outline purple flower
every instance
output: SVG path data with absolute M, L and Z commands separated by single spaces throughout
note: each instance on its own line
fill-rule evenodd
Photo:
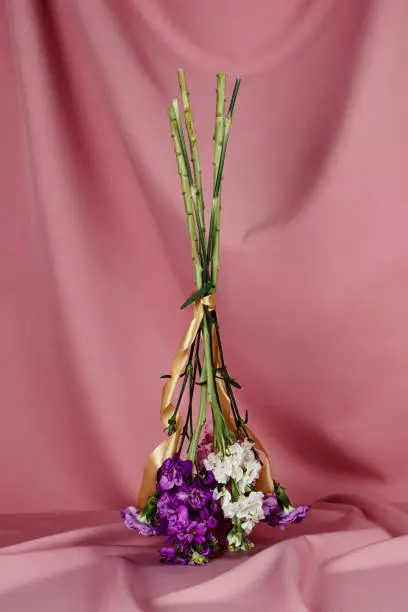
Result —
M 174 547 L 166 546 L 165 546 L 160 549 L 160 560 L 165 563 L 170 563 L 174 562 L 176 555 Z
M 263 511 L 266 518 L 270 516 L 271 514 L 275 514 L 279 512 L 280 508 L 278 502 L 274 493 L 270 493 L 265 495 L 263 501 Z
M 208 471 L 204 470 L 201 474 L 201 481 L 204 486 L 209 488 L 212 490 L 217 487 L 217 483 L 215 479 L 214 474 L 210 471 Z
M 281 511 L 278 517 L 278 525 L 281 530 L 285 529 L 289 525 L 301 522 L 306 516 L 311 506 L 301 505 L 299 506 L 286 508 L 285 510 Z
M 212 529 L 217 526 L 218 522 L 214 515 L 218 511 L 218 507 L 216 502 L 211 502 L 210 508 L 206 507 L 199 511 L 199 518 L 207 524 L 208 529 Z M 213 505 L 216 505 L 214 510 Z
M 177 493 L 177 497 L 182 503 L 186 503 L 194 510 L 201 510 L 212 500 L 213 496 L 212 491 L 202 485 L 199 479 L 195 479 L 192 484 L 188 487 L 184 485 L 180 489 Z
M 218 525 L 218 521 L 214 516 L 210 516 L 206 521 L 207 528 L 209 529 L 213 529 Z
M 160 550 L 160 562 L 167 564 L 178 564 L 185 565 L 190 561 L 190 556 L 184 556 L 177 553 L 175 548 L 170 546 L 163 546 Z
M 173 517 L 169 520 L 167 532 L 169 539 L 173 543 L 177 541 L 184 545 L 189 544 L 195 544 L 202 545 L 205 541 L 205 536 L 207 532 L 207 525 L 204 521 L 190 520 L 188 509 L 184 506 L 182 506 L 179 511 L 178 515 Z
M 180 537 L 185 531 L 190 520 L 187 506 L 180 505 L 176 514 L 171 515 L 168 521 L 168 526 L 167 531 L 168 535 Z
M 130 506 L 120 513 L 124 521 L 126 528 L 136 530 L 142 535 L 147 536 L 153 536 L 158 534 L 158 527 L 147 521 L 142 516 L 142 512 L 134 507 Z
M 265 516 L 265 520 L 269 526 L 276 527 L 280 526 L 279 525 L 280 515 L 280 510 L 276 511 L 278 512 L 272 512 L 267 516 Z
M 205 536 L 207 532 L 207 525 L 203 522 L 193 521 L 189 524 L 187 533 L 192 538 L 192 542 L 200 545 L 204 544 L 206 540 Z
M 212 473 L 204 471 L 202 475 L 193 477 L 192 473 L 193 467 L 191 461 L 182 461 L 178 455 L 174 455 L 171 459 L 166 460 L 158 472 L 155 514 L 155 520 L 159 523 L 160 529 L 167 543 L 160 551 L 161 562 L 169 564 L 181 564 L 200 565 L 206 563 L 210 554 L 216 550 L 216 540 L 211 531 L 217 526 L 218 522 L 215 515 L 219 512 L 219 505 L 213 498 L 213 490 L 216 484 Z
M 170 517 L 177 513 L 179 509 L 180 503 L 176 495 L 177 494 L 165 492 L 161 494 L 157 503 L 157 514 L 160 519 L 170 519 Z
M 160 494 L 165 491 L 169 491 L 175 487 L 180 487 L 183 483 L 191 479 L 193 466 L 192 461 L 185 461 L 181 460 L 178 454 L 174 454 L 171 458 L 167 459 L 162 465 L 158 471 L 157 480 L 157 490 Z

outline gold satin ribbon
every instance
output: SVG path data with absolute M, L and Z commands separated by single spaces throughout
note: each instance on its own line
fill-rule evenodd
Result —
M 216 301 L 215 293 L 196 301 L 192 303 L 193 317 L 186 331 L 172 364 L 171 371 L 171 377 L 163 386 L 160 414 L 161 421 L 167 430 L 169 418 L 173 415 L 175 409 L 172 403 L 172 399 L 181 375 L 188 361 L 189 352 L 199 330 L 204 314 L 204 304 L 211 309 L 215 309 Z M 164 461 L 172 456 L 177 450 L 179 440 L 183 425 L 183 420 L 179 412 L 177 415 L 174 433 L 158 445 L 150 455 L 145 465 L 142 481 L 138 495 L 137 502 L 138 508 L 144 508 L 150 496 L 154 493 L 156 485 L 157 471 Z
M 173 360 L 171 370 L 171 376 L 163 387 L 160 414 L 161 421 L 167 430 L 169 420 L 175 411 L 172 399 L 181 375 L 188 361 L 189 352 L 199 330 L 204 314 L 204 304 L 212 310 L 216 308 L 216 300 L 215 293 L 195 301 L 192 305 L 193 317 L 184 335 L 179 348 Z M 137 499 L 137 506 L 142 509 L 146 504 L 149 498 L 154 492 L 156 487 L 157 471 L 164 461 L 172 456 L 177 451 L 179 439 L 183 426 L 183 420 L 180 414 L 177 415 L 174 433 L 159 444 L 147 459 L 144 469 L 142 480 Z M 256 488 L 266 493 L 274 490 L 271 465 L 269 457 L 264 447 L 260 441 L 248 427 L 247 432 L 254 442 L 256 449 L 264 454 L 263 466 L 257 483 Z M 233 431 L 236 431 L 235 423 L 232 415 L 230 401 L 223 380 L 217 378 L 216 383 L 221 409 L 225 419 Z M 216 367 L 220 367 L 218 343 L 214 327 L 213 329 L 213 359 Z

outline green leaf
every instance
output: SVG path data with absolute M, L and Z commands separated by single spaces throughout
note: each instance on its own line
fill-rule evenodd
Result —
M 211 282 L 208 282 L 199 289 L 192 294 L 182 305 L 179 309 L 184 309 L 198 299 L 199 299 L 205 296 L 209 293 L 212 288 L 212 286 Z
M 160 379 L 170 379 L 171 377 L 172 376 L 167 374 L 165 375 L 160 376 Z M 185 376 L 186 372 L 183 372 L 180 376 L 179 378 L 183 378 Z M 186 369 L 186 370 L 188 369 L 188 365 Z
M 279 506 L 283 509 L 289 508 L 291 507 L 291 503 L 288 497 L 284 488 L 278 482 L 274 480 L 275 493 Z
M 176 426 L 176 416 L 177 415 L 173 414 L 168 421 L 168 435 L 170 436 L 174 433 Z
M 238 92 L 240 86 L 241 80 L 240 78 L 237 78 L 234 85 L 234 88 L 229 107 L 228 111 L 227 115 L 228 114 L 232 115 L 235 105 L 236 99 Z
M 242 388 L 240 384 L 235 380 L 231 378 L 228 379 L 229 382 L 232 386 L 237 388 L 240 389 Z

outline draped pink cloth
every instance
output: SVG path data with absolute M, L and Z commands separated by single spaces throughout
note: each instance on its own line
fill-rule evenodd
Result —
M 2 189 L 0 212 L 0 360 L 0 611 L 83 612 L 183 611 L 260 609 L 294 612 L 404 611 L 408 609 L 408 70 L 408 5 L 406 0 L 207 0 L 201 3 L 184 0 L 6 0 L 0 4 L 0 182 Z M 190 315 L 178 308 L 193 289 L 188 239 L 165 108 L 177 92 L 176 68 L 185 68 L 190 87 L 207 192 L 210 184 L 216 71 L 242 77 L 228 154 L 223 192 L 221 270 L 218 306 L 229 369 L 245 387 L 239 396 L 243 411 L 250 408 L 251 424 L 271 451 L 275 473 L 299 503 L 317 502 L 305 524 L 282 533 L 260 527 L 256 551 L 248 557 L 225 557 L 202 569 L 161 567 L 157 562 L 157 543 L 124 530 L 116 511 L 134 500 L 144 459 L 162 436 L 159 418 L 160 375 L 166 373 Z

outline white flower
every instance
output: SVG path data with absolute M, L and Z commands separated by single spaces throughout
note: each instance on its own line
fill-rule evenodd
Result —
M 228 447 L 228 453 L 233 456 L 237 457 L 240 463 L 242 462 L 244 453 L 244 449 L 242 445 L 236 442 L 237 443 L 235 443 Z
M 207 457 L 203 462 L 204 466 L 207 470 L 212 472 L 216 481 L 221 484 L 225 484 L 229 481 L 229 477 L 226 471 L 226 466 L 223 458 L 218 455 L 214 453 L 210 453 Z
M 209 471 L 213 472 L 215 468 L 219 462 L 219 457 L 214 453 L 209 453 L 203 462 L 205 467 L 207 471 Z
M 254 522 L 258 522 L 264 518 L 264 514 L 262 506 L 263 502 L 263 494 L 260 490 L 259 492 L 252 491 L 248 495 L 244 495 L 240 497 L 237 503 L 238 507 L 236 513 L 237 518 L 244 520 L 249 519 Z
M 233 519 L 235 517 L 236 513 L 236 502 L 232 502 L 231 499 L 232 500 L 230 492 L 226 489 L 225 488 L 224 493 L 221 505 L 223 513 L 225 518 Z
M 246 465 L 246 474 L 247 478 L 251 480 L 252 482 L 258 478 L 261 470 L 262 464 L 258 461 L 254 460 Z
M 241 464 L 241 458 L 239 454 L 235 453 L 231 455 L 221 456 L 211 452 L 204 461 L 204 465 L 207 470 L 212 472 L 216 481 L 220 484 L 226 484 L 230 479 L 234 480 L 238 483 L 242 478 L 244 474 Z M 236 444 L 235 446 L 240 446 Z
M 257 461 L 255 460 L 247 464 L 245 472 L 242 479 L 241 479 L 238 484 L 241 493 L 247 492 L 254 482 L 258 479 L 262 465 Z
M 254 523 L 253 521 L 248 519 L 249 520 L 247 520 L 241 524 L 243 530 L 246 535 L 249 535 L 252 531 L 255 525 L 255 521 Z
M 258 478 L 262 467 L 261 463 L 257 460 L 253 451 L 253 444 L 246 439 L 242 442 L 237 442 L 228 447 L 226 456 L 215 453 L 210 453 L 204 460 L 204 465 L 207 470 L 212 472 L 217 483 L 224 485 L 233 480 L 238 487 L 239 492 L 243 494 L 250 492 L 253 484 Z
M 244 473 L 241 464 L 240 457 L 237 455 L 226 455 L 223 462 L 224 464 L 225 473 L 229 479 L 233 479 L 237 484 L 242 478 Z
M 254 452 L 252 450 L 254 445 L 253 443 L 248 441 L 249 440 L 244 440 L 241 445 L 242 449 L 243 461 L 245 467 L 247 463 L 251 463 L 254 461 L 256 461 Z
M 219 490 L 218 488 L 215 488 L 213 492 L 213 496 L 214 500 L 218 500 L 222 498 L 223 497 L 225 492 L 223 489 Z

